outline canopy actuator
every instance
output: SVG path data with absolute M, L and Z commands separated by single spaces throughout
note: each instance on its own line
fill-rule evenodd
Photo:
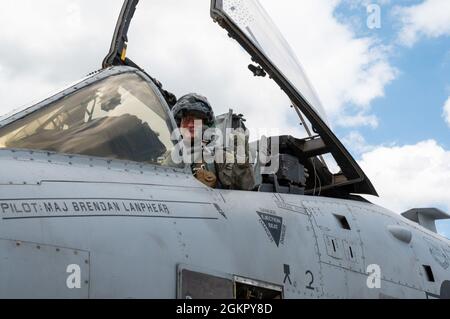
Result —
M 125 0 L 124 4 L 121 11 L 116 27 L 111 45 L 110 50 L 108 54 L 103 61 L 102 66 L 104 68 L 120 65 L 126 65 L 135 66 L 133 62 L 126 57 L 128 40 L 128 30 L 132 19 L 136 10 L 136 7 L 140 0 Z
M 159 81 L 152 77 L 144 70 L 127 57 L 128 35 L 130 24 L 136 10 L 139 0 L 125 0 L 116 26 L 111 44 L 110 51 L 104 59 L 102 65 L 103 69 L 114 66 L 124 65 L 136 68 L 143 72 L 152 79 L 152 80 L 158 87 L 161 93 L 170 107 L 173 107 L 177 101 L 177 99 L 174 94 L 163 89 L 162 85 Z

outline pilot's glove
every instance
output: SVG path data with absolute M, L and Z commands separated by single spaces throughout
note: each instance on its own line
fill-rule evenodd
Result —
M 212 172 L 208 171 L 205 164 L 194 164 L 193 171 L 193 175 L 201 182 L 209 187 L 214 188 L 218 187 L 217 186 L 217 176 Z

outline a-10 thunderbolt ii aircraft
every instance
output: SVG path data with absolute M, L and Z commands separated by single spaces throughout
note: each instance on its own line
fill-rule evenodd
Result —
M 188 168 L 165 166 L 160 157 L 175 146 L 170 134 L 176 125 L 169 110 L 176 100 L 175 96 L 162 88 L 161 84 L 126 57 L 127 31 L 139 0 L 124 2 L 110 50 L 103 63 L 103 68 L 65 90 L 16 114 L 4 117 L 0 123 L 0 298 L 202 298 L 276 299 L 285 298 L 450 298 L 450 242 L 436 233 L 435 220 L 450 218 L 447 214 L 436 209 L 412 209 L 402 216 L 366 201 L 360 195 L 378 195 L 369 179 L 329 127 L 322 107 L 291 49 L 257 0 L 212 0 L 211 17 L 249 53 L 253 61 L 249 67 L 257 76 L 268 74 L 292 101 L 292 109 L 311 130 L 308 138 L 278 137 L 279 152 L 271 155 L 271 159 L 278 162 L 280 169 L 272 174 L 256 174 L 254 191 L 211 189 L 199 182 Z M 340 173 L 332 174 L 324 161 L 331 155 L 340 168 Z M 222 118 L 223 127 L 234 127 L 236 117 Z

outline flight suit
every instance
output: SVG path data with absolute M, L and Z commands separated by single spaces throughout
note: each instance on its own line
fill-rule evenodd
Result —
M 193 164 L 192 167 L 193 175 L 201 182 L 209 187 L 214 188 L 237 190 L 244 190 L 249 191 L 253 189 L 255 184 L 252 166 L 248 163 L 242 164 L 236 164 L 229 163 L 217 164 L 219 163 L 209 164 L 204 163 L 202 164 Z
M 194 164 L 192 167 L 194 175 L 199 180 L 206 185 L 213 188 L 217 188 L 235 190 L 242 190 L 249 191 L 254 189 L 255 181 L 253 167 L 249 162 L 248 149 L 248 144 L 246 144 L 245 158 L 239 158 L 238 153 L 225 149 L 224 152 L 224 160 L 220 163 L 206 164 L 208 163 L 198 164 Z M 243 136 L 238 136 L 241 140 L 241 142 L 246 142 L 242 140 Z M 233 136 L 233 142 L 235 136 Z

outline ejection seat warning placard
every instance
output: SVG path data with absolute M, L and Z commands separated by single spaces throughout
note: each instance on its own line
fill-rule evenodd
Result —
M 213 203 L 171 201 L 141 200 L 121 199 L 44 199 L 12 199 L 10 200 L 0 200 L 0 208 L 1 216 L 4 220 L 38 218 L 86 217 L 105 217 L 110 216 L 159 218 L 198 219 L 219 219 L 221 216 L 215 207 Z

